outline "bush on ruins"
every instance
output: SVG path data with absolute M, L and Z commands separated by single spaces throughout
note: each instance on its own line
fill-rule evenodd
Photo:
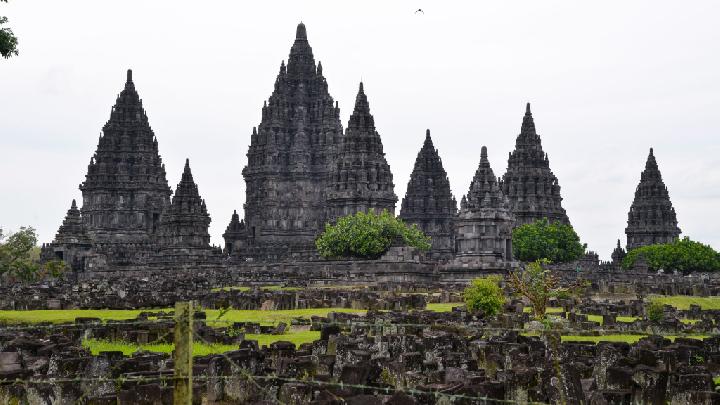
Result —
M 571 225 L 558 222 L 549 223 L 547 219 L 543 218 L 532 223 L 523 225 L 514 229 L 512 235 L 513 251 L 514 257 L 518 260 L 528 262 L 539 260 L 547 260 L 553 263 L 571 262 L 577 260 L 584 254 L 586 246 L 582 243 Z
M 65 262 L 58 260 L 52 260 L 44 263 L 40 263 L 37 245 L 37 236 L 35 230 L 31 227 L 21 227 L 19 231 L 6 236 L 0 228 L 0 278 L 7 278 L 12 281 L 17 280 L 30 281 L 40 279 L 48 275 L 54 277 L 59 276 L 65 269 Z
M 371 211 L 367 213 L 362 212 L 339 218 L 335 225 L 327 224 L 324 232 L 316 241 L 316 246 L 320 255 L 326 258 L 337 258 L 348 257 L 374 259 L 379 257 L 386 252 L 394 242 L 399 241 L 406 245 L 425 251 L 430 249 L 430 238 L 423 233 L 415 224 L 409 226 L 386 210 L 379 214 Z
M 482 310 L 485 315 L 492 316 L 497 314 L 505 303 L 505 294 L 499 285 L 500 277 L 496 276 L 491 276 L 483 278 L 477 278 L 472 281 L 471 285 L 466 288 L 463 293 L 463 298 L 468 309 L 472 311 Z
M 632 268 L 638 259 L 642 256 L 651 270 L 657 270 L 662 269 L 670 271 L 675 270 L 687 273 L 694 271 L 705 272 L 720 271 L 720 254 L 708 245 L 693 241 L 686 237 L 667 244 L 657 244 L 639 247 L 631 250 L 623 260 L 622 264 L 623 268 L 628 269 Z

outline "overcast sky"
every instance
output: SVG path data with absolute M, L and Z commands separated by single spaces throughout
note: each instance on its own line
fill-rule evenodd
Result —
M 212 243 L 219 244 L 234 208 L 241 212 L 246 188 L 241 174 L 253 126 L 260 124 L 262 102 L 270 96 L 281 59 L 286 61 L 298 21 L 304 21 L 316 60 L 322 62 L 331 95 L 339 102 L 344 127 L 347 123 L 361 77 L 394 175 L 396 195 L 402 197 L 426 128 L 430 128 L 458 201 L 467 190 L 479 161 L 481 145 L 487 145 L 495 176 L 502 176 L 521 124 L 526 102 L 531 102 L 536 126 L 562 189 L 563 205 L 582 240 L 607 259 L 618 237 L 623 241 L 628 211 L 650 147 L 655 153 L 684 235 L 720 248 L 720 144 L 718 136 L 720 103 L 719 1 L 473 1 L 463 2 L 417 1 L 205 1 L 11 0 L 0 7 L 20 41 L 20 56 L 0 61 L 0 225 L 8 231 L 27 224 L 38 228 L 41 241 L 51 241 L 83 179 L 100 133 L 130 68 L 153 127 L 172 188 L 178 183 L 186 156 L 211 214 Z

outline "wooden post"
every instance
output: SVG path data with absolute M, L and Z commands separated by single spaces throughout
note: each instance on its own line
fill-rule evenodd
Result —
M 174 405 L 192 405 L 192 377 L 193 359 L 192 355 L 193 349 L 193 306 L 192 302 L 176 302 L 175 306 L 174 351 Z

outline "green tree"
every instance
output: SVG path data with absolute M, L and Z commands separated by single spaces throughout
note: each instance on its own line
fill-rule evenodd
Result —
M 623 260 L 622 265 L 625 269 L 631 269 L 642 255 L 651 270 L 665 269 L 666 270 L 676 270 L 686 273 L 694 271 L 707 272 L 720 271 L 720 254 L 708 245 L 693 241 L 686 237 L 668 244 L 655 244 L 632 249 Z
M 516 259 L 528 262 L 545 259 L 555 263 L 571 262 L 580 258 L 584 254 L 586 246 L 580 242 L 579 238 L 572 226 L 557 222 L 549 223 L 547 219 L 543 218 L 532 223 L 523 225 L 514 229 L 512 234 L 513 252 Z
M 6 16 L 0 16 L 0 55 L 4 58 L 8 58 L 13 55 L 18 55 L 18 51 L 17 47 L 18 43 L 18 40 L 11 29 L 6 27 L 1 26 L 9 21 Z M 0 0 L 0 2 L 7 2 L 7 0 Z
M 473 311 L 482 310 L 487 315 L 492 316 L 497 314 L 505 303 L 505 296 L 503 291 L 499 285 L 500 277 L 496 276 L 490 276 L 483 278 L 477 278 L 472 281 L 471 285 L 466 288 L 463 293 L 463 299 L 468 309 Z
M 568 289 L 559 286 L 559 280 L 550 270 L 543 268 L 543 264 L 547 264 L 547 261 L 538 260 L 527 264 L 524 270 L 513 271 L 509 275 L 509 279 L 512 289 L 518 294 L 526 298 L 531 304 L 535 319 L 543 319 L 545 315 L 546 310 L 549 299 L 568 292 Z
M 385 210 L 380 215 L 372 211 L 367 213 L 361 212 L 338 219 L 335 225 L 327 224 L 324 232 L 316 241 L 316 246 L 321 256 L 328 258 L 352 257 L 373 259 L 379 257 L 387 251 L 394 242 L 402 241 L 405 245 L 415 247 L 423 251 L 430 250 L 430 238 L 423 233 L 415 224 L 409 226 Z
M 5 277 L 27 281 L 35 280 L 48 275 L 55 277 L 59 276 L 66 268 L 65 262 L 54 260 L 44 263 L 40 263 L 39 258 L 35 257 L 36 253 L 37 237 L 35 230 L 31 227 L 23 227 L 18 231 L 6 236 L 3 233 L 2 229 L 0 229 L 0 277 Z

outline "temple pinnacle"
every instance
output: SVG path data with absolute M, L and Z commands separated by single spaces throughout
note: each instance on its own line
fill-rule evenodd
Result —
M 486 146 L 482 146 L 481 151 L 481 159 L 487 159 L 487 148 Z
M 306 28 L 304 24 L 305 23 L 300 22 L 297 27 L 296 32 L 296 40 L 307 40 Z
M 526 105 L 526 113 L 527 115 L 531 115 L 531 109 L 529 101 Z
M 132 82 L 132 69 L 128 69 L 127 72 L 127 82 L 130 83 Z

